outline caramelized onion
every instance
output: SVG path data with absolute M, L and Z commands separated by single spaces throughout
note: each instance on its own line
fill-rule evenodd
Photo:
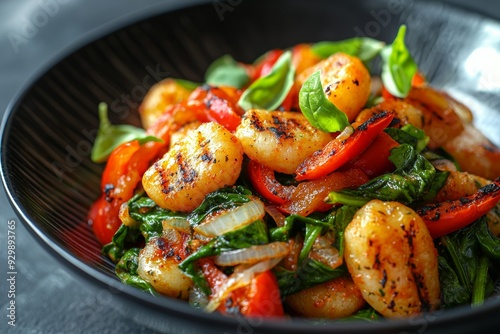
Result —
M 269 205 L 265 207 L 266 214 L 267 213 L 268 213 L 274 221 L 277 226 L 280 227 L 284 226 L 285 222 L 285 216 L 279 210 L 276 206 L 272 205 Z
M 268 244 L 252 246 L 247 248 L 234 250 L 221 253 L 220 255 L 216 256 L 214 260 L 217 265 L 224 266 L 232 266 L 243 263 L 250 264 L 265 260 L 283 257 L 289 253 L 290 249 L 289 245 L 284 242 L 273 242 Z
M 162 221 L 162 226 L 163 230 L 170 229 L 174 229 L 182 232 L 189 233 L 190 231 L 190 225 L 188 220 L 187 219 L 177 218 L 170 218 Z
M 264 217 L 265 213 L 264 204 L 259 200 L 253 200 L 240 206 L 223 212 L 208 218 L 201 224 L 195 227 L 194 230 L 204 236 L 213 237 L 217 236 L 236 230 Z
M 214 312 L 219 306 L 229 295 L 233 291 L 239 288 L 249 285 L 254 277 L 258 274 L 271 269 L 281 261 L 281 257 L 276 259 L 266 260 L 250 266 L 243 264 L 235 268 L 233 273 L 223 285 L 212 295 L 210 300 L 204 310 L 208 312 Z

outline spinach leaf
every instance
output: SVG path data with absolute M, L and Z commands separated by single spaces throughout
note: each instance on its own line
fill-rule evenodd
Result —
M 299 255 L 298 263 L 300 264 L 301 263 L 306 259 L 310 252 L 317 238 L 321 233 L 323 229 L 323 226 L 310 224 L 306 224 L 306 229 L 304 237 L 304 241 L 303 246 Z
M 186 215 L 183 213 L 179 213 L 164 209 L 156 205 L 156 204 L 153 200 L 146 196 L 141 192 L 128 201 L 129 214 L 132 219 L 139 223 L 139 229 L 147 243 L 152 238 L 161 236 L 163 231 L 162 221 L 172 218 L 179 218 L 186 219 Z
M 230 86 L 239 89 L 243 88 L 249 81 L 250 79 L 245 68 L 234 60 L 231 55 L 224 55 L 213 62 L 208 68 L 205 74 L 205 80 L 207 84 L 217 86 Z
M 269 73 L 253 82 L 244 92 L 238 101 L 238 105 L 245 110 L 248 110 L 253 108 L 257 109 L 274 110 L 278 108 L 284 100 L 292 87 L 294 82 L 295 70 L 292 61 L 292 56 L 291 51 L 285 51 L 280 57 L 273 66 Z
M 122 224 L 115 233 L 110 243 L 103 246 L 102 253 L 110 258 L 112 261 L 117 262 L 127 250 L 142 241 L 148 242 L 150 238 L 161 236 L 163 228 L 162 221 L 169 218 L 185 218 L 185 214 L 174 212 L 158 207 L 154 201 L 148 197 L 144 195 L 144 192 L 139 192 L 127 202 L 129 211 L 129 215 L 136 223 L 129 226 Z
M 487 224 L 487 220 L 484 216 L 478 223 L 477 234 L 476 232 L 476 237 L 484 254 L 485 254 L 491 259 L 500 260 L 500 239 L 492 234 Z
M 457 170 L 458 171 L 462 171 L 461 167 L 453 156 L 443 148 L 441 147 L 433 151 L 424 151 L 423 154 L 428 160 L 432 162 L 432 161 L 442 159 L 446 159 L 451 161 L 455 166 Z
M 235 187 L 229 187 L 223 188 L 208 194 L 205 198 L 201 205 L 190 213 L 187 218 L 193 227 L 201 223 L 207 215 L 214 213 L 218 211 L 230 209 L 250 201 L 249 196 L 252 195 L 251 191 L 242 186 L 237 186 Z
M 470 294 L 471 288 L 471 279 L 470 279 L 466 269 L 461 263 L 462 259 L 461 253 L 459 247 L 459 241 L 456 241 L 455 239 L 448 236 L 441 237 L 441 241 L 444 246 L 456 275 L 459 283 L 469 295 Z
M 347 273 L 347 269 L 344 265 L 334 269 L 316 260 L 307 257 L 303 262 L 301 262 L 296 270 L 292 271 L 279 266 L 274 268 L 274 272 L 276 276 L 280 290 L 282 296 L 286 296 L 313 286 L 339 277 Z
M 316 219 L 312 217 L 306 217 L 296 214 L 292 214 L 285 218 L 285 221 L 283 226 L 270 229 L 271 241 L 287 241 L 290 237 L 293 229 L 297 228 L 298 223 L 302 223 L 299 225 L 303 226 L 307 224 L 317 226 L 323 227 L 327 227 L 331 225 L 331 223 L 327 221 L 326 222 L 319 219 Z
M 346 226 L 353 220 L 354 216 L 358 209 L 358 207 L 353 206 L 343 205 L 336 211 L 334 216 L 333 223 L 333 229 L 335 232 L 335 247 L 338 249 L 340 258 L 343 258 L 344 248 L 344 234 Z
M 125 254 L 126 250 L 139 241 L 142 235 L 138 229 L 131 228 L 127 226 L 122 224 L 113 236 L 111 242 L 103 246 L 102 251 L 103 254 L 111 259 L 115 263 L 119 261 L 121 257 Z
M 175 81 L 178 85 L 190 91 L 192 91 L 201 85 L 201 84 L 187 80 L 183 79 L 180 79 L 176 78 Z
M 367 307 L 369 308 L 363 309 L 361 310 L 349 317 L 338 319 L 343 321 L 356 320 L 362 320 L 370 322 L 378 321 L 382 318 L 380 314 L 371 307 Z
M 490 262 L 487 256 L 480 256 L 479 261 L 476 277 L 473 285 L 471 303 L 472 306 L 478 306 L 483 304 L 487 293 L 489 283 L 491 280 L 488 274 L 488 269 Z
M 438 256 L 438 265 L 440 286 L 441 290 L 442 307 L 447 308 L 465 304 L 470 301 L 470 291 L 466 290 L 468 289 L 462 285 L 458 276 L 451 263 L 446 257 L 442 256 Z
M 478 232 L 486 219 L 482 218 L 473 224 L 446 236 L 442 236 L 438 245 L 439 259 L 439 271 L 443 303 L 445 307 L 454 306 L 467 303 L 479 303 L 492 291 L 491 287 L 493 284 L 488 272 L 489 261 L 482 253 L 482 249 L 477 237 Z
M 260 245 L 267 244 L 269 240 L 267 232 L 267 227 L 264 221 L 258 220 L 253 223 L 235 231 L 218 236 L 214 238 L 189 256 L 182 262 L 179 264 L 179 268 L 186 273 L 187 276 L 191 277 L 194 283 L 198 286 L 208 295 L 210 294 L 210 290 L 203 276 L 199 271 L 196 265 L 195 261 L 201 258 L 209 256 L 218 255 L 226 251 L 247 248 L 254 245 Z
M 108 118 L 107 104 L 103 102 L 99 104 L 99 114 L 100 124 L 94 144 L 91 151 L 91 157 L 92 161 L 98 163 L 106 161 L 109 156 L 115 148 L 124 143 L 134 140 L 138 140 L 140 144 L 143 144 L 150 141 L 162 142 L 162 140 L 154 136 L 148 135 L 144 129 L 135 127 L 130 125 L 112 125 Z
M 342 52 L 357 57 L 366 64 L 375 58 L 381 51 L 384 47 L 385 43 L 375 39 L 364 37 L 356 37 L 339 41 L 324 41 L 313 44 L 311 48 L 312 52 L 321 58 L 324 59 L 338 52 Z
M 478 266 L 478 260 L 481 254 L 480 246 L 475 236 L 477 231 L 478 224 L 474 223 L 449 235 L 442 237 L 441 241 L 451 258 L 453 263 L 460 273 L 459 278 L 464 286 L 470 291 L 476 275 Z
M 397 97 L 403 98 L 407 96 L 411 88 L 412 80 L 418 68 L 406 46 L 404 41 L 406 32 L 406 26 L 402 24 L 395 39 L 391 45 L 387 46 L 382 50 L 381 54 L 383 62 L 382 69 L 382 80 L 385 87 L 391 94 Z
M 426 147 L 430 139 L 423 130 L 416 127 L 410 124 L 405 124 L 401 129 L 395 128 L 386 128 L 384 131 L 392 137 L 396 141 L 400 144 L 408 144 L 415 148 L 419 153 Z
M 125 253 L 116 266 L 115 270 L 116 274 L 124 284 L 126 284 L 147 292 L 151 293 L 153 295 L 157 295 L 157 293 L 151 285 L 143 279 L 137 275 L 138 265 L 138 258 L 140 250 L 139 248 L 131 248 Z
M 419 203 L 425 199 L 427 201 L 435 197 L 438 190 L 443 186 L 448 174 L 445 172 L 436 171 L 432 164 L 416 151 L 413 147 L 408 144 L 403 144 L 392 149 L 389 159 L 395 164 L 396 170 L 392 173 L 379 176 L 361 186 L 356 189 L 331 192 L 328 197 L 328 203 L 339 203 L 356 206 L 361 206 L 373 199 L 378 199 L 384 201 L 397 201 L 404 204 Z
M 285 220 L 284 226 L 271 229 L 271 241 L 285 241 L 289 239 L 293 230 L 301 229 L 305 229 L 303 246 L 299 256 L 296 270 L 288 270 L 282 267 L 277 266 L 274 270 L 277 277 L 281 292 L 283 296 L 297 292 L 302 290 L 338 277 L 346 273 L 347 269 L 343 266 L 333 269 L 329 266 L 317 260 L 310 258 L 309 255 L 315 241 L 324 231 L 333 227 L 340 228 L 336 232 L 336 241 L 343 245 L 343 240 L 338 239 L 337 236 L 343 235 L 344 230 L 350 219 L 348 218 L 351 214 L 351 209 L 338 209 L 337 215 L 329 215 L 321 219 L 317 219 L 312 217 L 305 217 L 298 215 L 290 215 Z
M 349 123 L 348 119 L 345 113 L 340 110 L 331 102 L 328 99 L 324 93 L 320 77 L 320 70 L 318 70 L 307 79 L 302 86 L 299 92 L 299 106 L 302 112 L 307 119 L 314 127 L 327 132 L 334 132 L 343 130 Z

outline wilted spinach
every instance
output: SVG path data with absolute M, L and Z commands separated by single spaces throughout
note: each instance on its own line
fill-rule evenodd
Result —
M 226 187 L 213 192 L 206 195 L 201 205 L 191 212 L 187 217 L 188 220 L 193 227 L 199 225 L 204 220 L 207 215 L 218 211 L 231 209 L 245 203 L 250 202 L 251 191 L 242 186 L 238 186 L 234 187 Z
M 210 291 L 204 277 L 196 266 L 195 261 L 201 258 L 220 254 L 227 251 L 246 248 L 251 246 L 267 244 L 269 240 L 266 223 L 262 220 L 258 220 L 253 223 L 237 230 L 215 237 L 205 245 L 201 247 L 179 264 L 179 268 L 186 273 L 186 275 L 193 279 L 193 282 L 202 289 L 202 291 L 209 295 Z
M 431 163 L 420 154 L 410 144 L 403 144 L 392 149 L 389 159 L 395 164 L 396 170 L 392 173 L 381 175 L 364 184 L 356 189 L 345 190 L 338 192 L 330 192 L 329 197 L 329 203 L 339 203 L 356 206 L 361 206 L 373 199 L 378 199 L 384 201 L 396 201 L 406 204 L 418 203 L 432 200 L 443 185 L 447 179 L 448 173 L 439 171 L 434 168 Z
M 443 306 L 450 307 L 468 303 L 475 304 L 481 304 L 487 296 L 493 292 L 494 286 L 490 273 L 490 260 L 487 253 L 483 253 L 483 247 L 480 242 L 478 235 L 484 232 L 480 232 L 486 224 L 484 216 L 473 224 L 467 227 L 441 238 L 441 242 L 438 246 L 439 258 L 439 272 Z
M 316 260 L 307 257 L 305 260 L 298 264 L 298 268 L 295 270 L 288 270 L 282 267 L 275 267 L 274 272 L 277 278 L 281 294 L 285 296 L 302 290 L 337 278 L 347 273 L 347 268 L 343 265 L 334 269 Z
M 125 253 L 117 264 L 115 270 L 116 274 L 120 279 L 124 283 L 150 293 L 153 295 L 157 295 L 157 293 L 151 285 L 143 279 L 139 277 L 137 272 L 138 268 L 138 258 L 140 250 L 139 248 L 131 248 Z

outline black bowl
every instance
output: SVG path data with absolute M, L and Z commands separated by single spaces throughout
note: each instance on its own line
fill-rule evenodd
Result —
M 121 22 L 86 38 L 32 80 L 11 104 L 2 124 L 1 170 L 4 184 L 13 207 L 32 233 L 59 259 L 76 273 L 101 285 L 123 313 L 144 318 L 142 322 L 159 331 L 201 333 L 246 332 L 333 332 L 340 333 L 441 332 L 446 329 L 456 333 L 477 331 L 480 327 L 491 328 L 500 325 L 497 315 L 500 310 L 500 281 L 496 285 L 496 294 L 478 308 L 462 307 L 403 320 L 386 320 L 375 323 L 357 322 L 312 321 L 301 319 L 274 321 L 258 319 L 227 318 L 217 314 L 209 314 L 193 309 L 184 302 L 167 298 L 157 298 L 120 283 L 115 276 L 113 264 L 100 254 L 100 247 L 86 225 L 86 214 L 91 203 L 98 197 L 101 166 L 91 162 L 89 156 L 98 125 L 97 106 L 100 101 L 108 102 L 112 122 L 139 125 L 137 107 L 149 87 L 155 82 L 167 77 L 176 77 L 201 82 L 206 68 L 215 58 L 227 53 L 240 61 L 250 62 L 269 49 L 288 47 L 298 43 L 341 39 L 357 36 L 367 36 L 391 42 L 400 24 L 405 23 L 409 28 L 407 40 L 412 53 L 432 84 L 442 88 L 471 106 L 475 113 L 476 123 L 496 144 L 500 146 L 500 77 L 495 73 L 499 58 L 500 24 L 483 16 L 437 3 L 388 0 L 366 1 L 252 1 L 223 1 L 173 1 L 162 6 L 161 14 L 144 18 L 144 12 L 125 24 Z

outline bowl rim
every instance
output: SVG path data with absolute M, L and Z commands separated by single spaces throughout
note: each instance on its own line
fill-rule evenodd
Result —
M 130 286 L 124 284 L 87 264 L 60 245 L 48 235 L 44 233 L 30 217 L 15 191 L 15 187 L 8 172 L 6 165 L 7 157 L 3 148 L 7 144 L 11 130 L 10 124 L 30 91 L 48 72 L 69 57 L 93 43 L 126 28 L 147 20 L 175 11 L 214 2 L 210 0 L 171 0 L 171 1 L 152 4 L 137 11 L 123 15 L 111 21 L 92 29 L 61 49 L 35 71 L 13 96 L 6 108 L 0 127 L 1 152 L 0 157 L 0 172 L 4 189 L 9 203 L 23 224 L 38 243 L 59 262 L 76 274 L 80 278 L 95 285 L 106 286 L 120 292 L 120 297 L 131 297 L 138 306 L 142 304 L 151 309 L 160 306 L 183 317 L 194 316 L 198 319 L 219 325 L 232 327 L 241 323 L 237 319 L 221 315 L 217 313 L 208 313 L 197 310 L 185 302 L 172 298 L 158 298 Z M 278 329 L 282 330 L 286 329 L 292 333 L 313 329 L 319 333 L 334 330 L 349 332 L 356 332 L 362 330 L 388 330 L 409 329 L 421 325 L 414 318 L 404 319 L 385 319 L 374 322 L 355 321 L 351 322 L 328 321 L 319 326 L 312 324 L 311 319 L 293 318 L 286 321 L 278 319 L 265 319 L 259 326 L 268 330 Z M 487 299 L 484 304 L 474 309 L 467 305 L 455 307 L 444 312 L 439 312 L 435 324 L 441 326 L 454 322 L 458 319 L 471 319 L 479 315 L 500 309 L 500 296 Z M 498 21 L 490 15 L 476 11 L 471 11 L 462 5 L 453 5 L 448 2 L 441 2 L 430 0 L 424 0 L 428 3 L 444 4 L 448 9 L 458 9 L 467 14 L 476 15 Z

